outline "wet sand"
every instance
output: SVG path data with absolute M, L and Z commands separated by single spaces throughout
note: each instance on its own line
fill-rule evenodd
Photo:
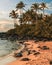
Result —
M 23 51 L 24 45 L 21 45 L 21 48 L 16 51 L 14 51 L 6 56 L 2 57 L 0 57 L 0 65 L 6 65 L 6 64 L 16 60 L 15 56 L 14 58 L 14 53 L 17 53 L 21 51 L 22 49 Z M 18 42 L 17 41 L 17 43 L 18 43 Z

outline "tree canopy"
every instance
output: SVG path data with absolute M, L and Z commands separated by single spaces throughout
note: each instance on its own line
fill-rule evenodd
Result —
M 6 33 L 10 34 L 11 32 L 15 33 L 13 32 L 14 30 L 16 35 L 17 34 L 19 39 L 29 38 L 30 39 L 34 39 L 34 37 L 38 37 L 42 38 L 40 37 L 47 38 L 52 38 L 52 14 L 48 15 L 47 16 L 44 12 L 44 8 L 48 8 L 47 7 L 45 3 L 42 3 L 38 4 L 40 3 L 36 3 L 32 4 L 31 8 L 27 10 L 26 11 L 26 12 L 22 14 L 24 16 L 20 19 L 21 23 L 20 21 L 21 25 L 17 25 L 16 28 L 15 27 L 13 31 L 11 30 L 10 30 Z M 26 6 L 25 5 L 23 2 L 21 2 L 17 4 L 16 8 L 20 8 L 20 9 Z M 12 12 L 12 17 L 17 18 L 16 15 L 16 14 L 13 10 Z M 37 13 L 37 12 L 40 8 L 41 12 L 43 9 L 43 14 L 41 13 Z M 41 5 L 41 8 L 40 6 Z M 43 15 L 44 15 L 44 16 L 43 17 Z

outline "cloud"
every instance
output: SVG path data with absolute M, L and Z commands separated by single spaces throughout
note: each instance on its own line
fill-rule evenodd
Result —
M 52 1 L 49 3 L 47 3 L 48 10 L 52 11 Z
M 0 32 L 5 32 L 10 29 L 15 27 L 13 26 L 14 24 L 12 21 L 8 20 L 0 20 Z
M 9 13 L 5 11 L 0 11 L 0 15 L 5 15 Z

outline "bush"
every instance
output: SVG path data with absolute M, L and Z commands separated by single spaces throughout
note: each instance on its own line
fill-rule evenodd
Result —
M 48 40 L 52 40 L 52 21 L 51 23 L 52 20 L 47 21 L 47 22 L 43 20 L 37 20 L 37 23 L 35 24 L 23 24 L 19 26 L 17 24 L 17 27 L 13 29 L 8 30 L 8 32 L 6 32 L 8 37 L 11 36 L 15 37 L 15 33 L 17 35 L 17 39 L 22 40 L 33 39 L 37 40 L 36 41 L 42 40 L 40 41 L 44 40 L 44 41 Z M 36 38 L 37 39 L 35 39 L 35 38 Z

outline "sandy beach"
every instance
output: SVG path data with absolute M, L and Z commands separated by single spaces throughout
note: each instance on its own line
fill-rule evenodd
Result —
M 0 65 L 52 65 L 52 0 L 0 0 Z
M 30 40 L 25 42 L 24 41 L 25 47 L 25 49 L 23 49 L 23 54 L 22 52 L 23 56 L 18 59 L 17 58 L 16 56 L 16 60 L 13 61 L 6 64 L 7 65 L 51 65 L 52 59 L 52 41 L 40 42 L 42 41 L 36 42 L 32 40 Z M 26 50 L 30 50 L 30 53 L 28 55 L 28 51 Z M 46 46 L 48 48 L 43 48 L 43 46 Z M 23 60 L 24 58 L 28 60 Z

